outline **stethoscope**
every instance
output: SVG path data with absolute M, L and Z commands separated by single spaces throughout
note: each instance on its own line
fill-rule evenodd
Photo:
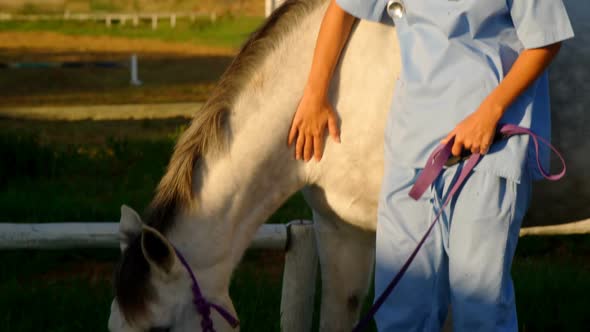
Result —
M 402 0 L 389 0 L 386 7 L 388 15 L 393 19 L 399 19 L 403 17 L 405 13 L 405 8 Z

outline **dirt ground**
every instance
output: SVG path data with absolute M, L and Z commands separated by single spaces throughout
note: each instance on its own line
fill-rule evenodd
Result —
M 90 62 L 94 61 L 107 62 L 117 62 L 118 66 L 111 68 L 82 67 L 76 68 L 0 68 L 0 107 L 118 104 L 133 104 L 199 102 L 205 101 L 210 92 L 233 58 L 235 52 L 232 48 L 140 39 L 133 39 L 105 36 L 74 36 L 48 32 L 0 32 L 0 63 L 25 62 L 60 62 L 69 61 Z M 143 83 L 140 87 L 130 85 L 129 60 L 132 53 L 138 54 L 139 78 Z
M 51 32 L 0 32 L 0 59 L 5 61 L 17 58 L 21 61 L 43 60 L 48 61 L 71 61 L 92 58 L 92 54 L 102 53 L 113 54 L 126 54 L 137 53 L 152 56 L 172 55 L 177 56 L 205 56 L 209 55 L 224 56 L 230 56 L 235 54 L 235 50 L 228 47 L 198 45 L 187 43 L 179 43 L 141 39 L 132 39 L 108 36 L 78 36 L 68 35 Z
M 60 106 L 48 107 L 44 106 L 36 107 L 0 107 L 0 118 L 28 120 L 65 121 L 79 121 L 88 120 L 99 121 L 122 120 L 159 119 L 180 118 L 180 117 L 191 118 L 202 107 L 203 103 L 162 103 L 160 104 L 134 104 L 126 105 Z

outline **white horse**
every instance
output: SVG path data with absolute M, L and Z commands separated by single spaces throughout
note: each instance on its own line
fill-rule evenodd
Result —
M 148 330 L 155 327 L 170 326 L 172 331 L 201 331 L 201 317 L 193 310 L 190 276 L 180 263 L 172 245 L 182 252 L 196 275 L 204 296 L 210 301 L 236 315 L 228 291 L 231 274 L 260 225 L 296 191 L 302 190 L 312 209 L 322 275 L 321 331 L 350 331 L 356 321 L 372 275 L 377 200 L 383 171 L 383 134 L 394 84 L 399 72 L 399 52 L 395 29 L 383 25 L 362 21 L 356 24 L 336 70 L 330 92 L 331 100 L 341 120 L 341 145 L 328 140 L 322 161 L 305 163 L 296 161 L 286 143 L 291 121 L 301 96 L 310 66 L 318 29 L 327 5 L 328 0 L 291 0 L 278 9 L 245 45 L 221 79 L 213 94 L 178 141 L 167 171 L 159 185 L 145 224 L 134 210 L 123 206 L 120 225 L 122 257 L 115 281 L 116 297 L 112 305 L 108 328 L 114 332 Z M 211 315 L 216 331 L 236 331 L 214 310 Z

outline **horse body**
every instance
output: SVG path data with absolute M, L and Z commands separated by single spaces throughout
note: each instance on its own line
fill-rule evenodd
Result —
M 126 207 L 122 208 L 121 229 L 123 256 L 117 275 L 116 288 L 117 296 L 112 306 L 109 327 L 111 331 L 143 331 L 153 327 L 172 326 L 172 331 L 200 331 L 199 318 L 191 302 L 189 276 L 181 267 L 171 245 L 184 254 L 195 272 L 205 297 L 235 314 L 228 292 L 231 274 L 260 225 L 294 193 L 301 188 L 313 212 L 322 276 L 321 331 L 350 331 L 358 317 L 361 304 L 369 286 L 373 263 L 377 200 L 383 171 L 383 136 L 395 82 L 400 70 L 399 51 L 394 28 L 361 20 L 356 24 L 336 70 L 330 91 L 330 98 L 341 120 L 341 144 L 328 139 L 322 161 L 305 163 L 296 161 L 286 143 L 291 120 L 301 97 L 312 59 L 318 29 L 328 0 L 296 0 L 287 2 L 246 45 L 221 80 L 214 95 L 201 112 L 220 117 L 200 118 L 198 114 L 177 145 L 168 170 L 158 189 L 151 219 L 146 226 L 137 214 Z M 207 143 L 214 146 L 197 149 L 193 136 L 210 132 L 221 137 L 221 143 Z M 212 317 L 217 332 L 234 330 L 214 311 Z M 129 294 L 139 294 L 140 301 L 134 301 Z M 138 261 L 149 268 L 137 268 Z
M 191 201 L 168 222 L 172 225 L 161 231 L 143 225 L 138 215 L 127 208 L 122 209 L 122 238 L 126 248 L 140 241 L 142 254 L 150 267 L 149 282 L 157 294 L 170 293 L 181 295 L 174 300 L 161 296 L 147 300 L 145 312 L 130 325 L 118 301 L 113 302 L 109 326 L 112 331 L 132 331 L 172 325 L 175 331 L 198 330 L 198 317 L 192 310 L 187 274 L 183 272 L 171 248 L 171 243 L 184 254 L 197 275 L 205 296 L 211 301 L 234 311 L 228 292 L 231 272 L 240 259 L 260 225 L 292 194 L 306 186 L 305 196 L 313 209 L 317 227 L 324 280 L 321 330 L 349 330 L 357 318 L 361 301 L 368 288 L 372 265 L 377 196 L 383 169 L 382 155 L 384 122 L 395 78 L 397 44 L 394 31 L 375 23 L 361 22 L 357 25 L 339 65 L 331 92 L 331 98 L 341 118 L 342 144 L 327 143 L 323 161 L 307 163 L 296 162 L 286 142 L 292 118 L 302 93 L 311 63 L 317 32 L 328 1 L 293 1 L 292 27 L 277 21 L 275 29 L 284 29 L 281 38 L 265 45 L 267 54 L 244 75 L 240 89 L 227 110 L 227 118 L 221 127 L 225 141 L 224 146 L 202 154 L 195 162 L 191 177 L 192 193 Z M 153 241 L 143 241 L 151 235 L 166 249 L 165 260 L 160 260 Z M 212 316 L 217 331 L 232 330 L 215 312 Z M 189 137 L 181 137 L 175 151 L 180 151 Z M 377 50 L 388 52 L 389 56 L 364 50 Z M 236 67 L 250 65 L 244 62 L 231 64 Z M 191 128 L 182 136 L 191 135 Z M 355 89 L 360 82 L 364 88 Z M 120 271 L 125 272 L 126 266 L 122 265 Z M 382 112 L 365 112 L 377 109 Z

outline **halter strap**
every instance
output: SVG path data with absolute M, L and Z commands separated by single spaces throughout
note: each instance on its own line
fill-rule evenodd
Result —
M 189 264 L 179 250 L 175 247 L 173 247 L 178 258 L 189 274 L 191 278 L 192 282 L 193 303 L 197 311 L 201 316 L 201 327 L 203 332 L 215 332 L 212 321 L 210 316 L 211 312 L 211 308 L 215 309 L 234 329 L 239 325 L 239 320 L 236 318 L 228 311 L 224 308 L 207 300 L 202 294 L 196 278 Z
M 465 163 L 457 179 L 448 194 L 444 202 L 440 207 L 434 219 L 417 245 L 411 254 L 380 296 L 375 300 L 373 305 L 364 317 L 354 328 L 352 332 L 359 332 L 364 331 L 370 321 L 397 285 L 413 261 L 415 257 L 423 245 L 445 209 L 470 174 L 473 169 L 482 158 L 482 154 L 472 154 Z M 504 124 L 499 127 L 498 133 L 507 138 L 514 135 L 523 134 L 530 135 L 533 140 L 535 148 L 537 165 L 543 177 L 549 180 L 554 181 L 561 179 L 566 174 L 566 167 L 564 159 L 560 153 L 548 141 L 543 138 L 538 136 L 528 129 L 511 124 Z M 451 155 L 451 151 L 456 137 L 452 137 L 446 144 L 438 146 L 431 154 L 423 170 L 410 191 L 409 194 L 414 200 L 418 200 L 433 183 L 442 171 L 443 167 Z M 548 146 L 560 158 L 562 165 L 562 171 L 556 174 L 549 174 L 542 166 L 539 157 L 539 141 Z

